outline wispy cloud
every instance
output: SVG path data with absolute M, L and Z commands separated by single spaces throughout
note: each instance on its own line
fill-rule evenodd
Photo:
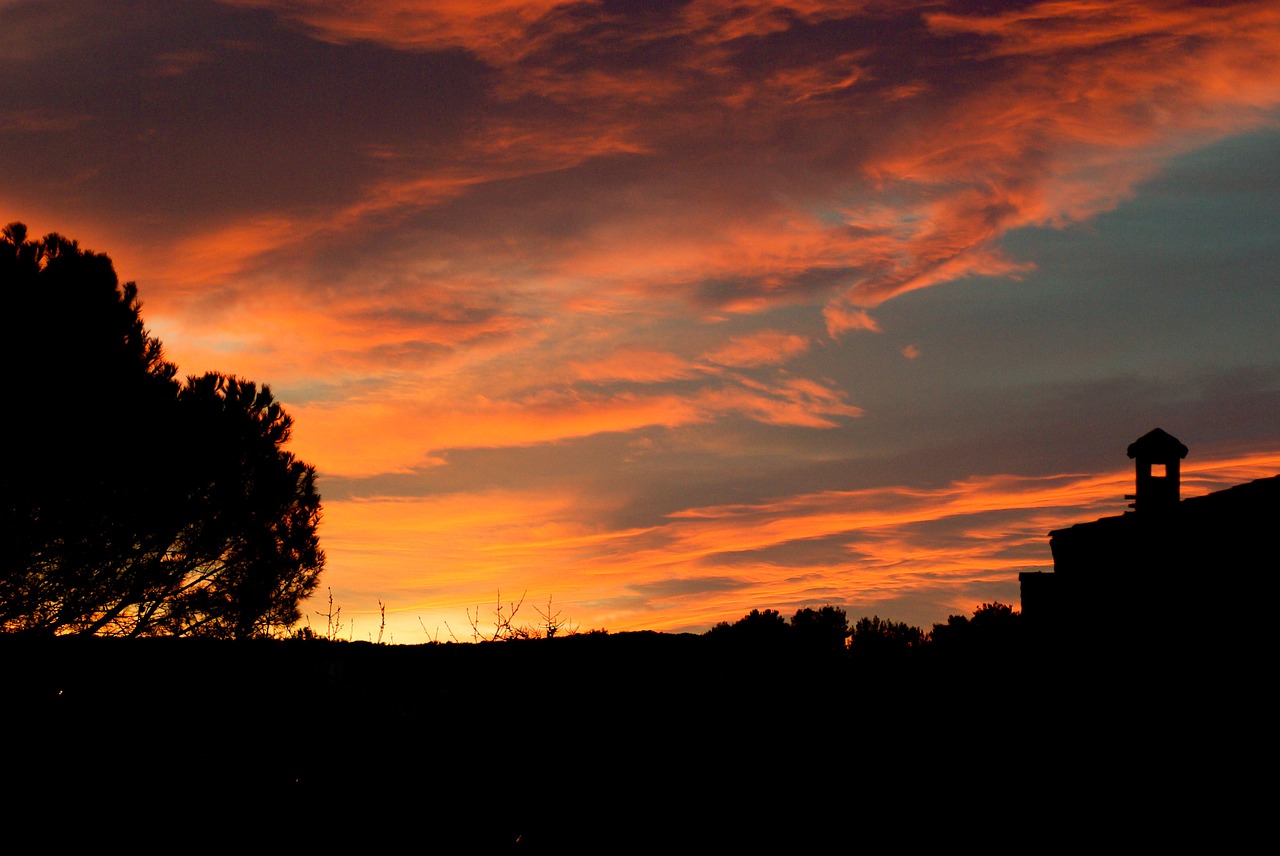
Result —
M 452 571 L 430 579 L 461 603 L 492 598 L 485 586 L 502 579 L 501 585 L 550 592 L 589 625 L 604 622 L 617 629 L 672 629 L 737 618 L 754 604 L 779 606 L 837 602 L 868 613 L 925 588 L 955 612 L 969 612 L 976 592 L 995 591 L 1006 600 L 1016 599 L 1018 571 L 1051 569 L 1048 530 L 1124 512 L 1124 494 L 1132 490 L 1132 472 L 1126 469 L 1096 474 L 1067 474 L 1035 478 L 1005 474 L 974 477 L 929 489 L 902 486 L 779 496 L 765 501 L 683 509 L 641 527 L 607 529 L 594 522 L 600 497 L 535 494 L 452 496 L 426 500 L 376 499 L 331 504 L 332 526 L 340 530 L 365 526 L 385 534 L 388 557 L 408 552 Z M 1184 495 L 1195 495 L 1280 471 L 1280 452 L 1198 462 L 1187 468 Z M 342 541 L 336 538 L 336 561 L 344 561 Z M 364 557 L 383 565 L 392 559 Z M 352 530 L 352 544 L 365 539 Z
M 786 363 L 795 356 L 809 349 L 810 343 L 806 337 L 774 330 L 764 330 L 747 336 L 733 337 L 727 344 L 706 357 L 711 362 L 727 366 L 748 367 Z

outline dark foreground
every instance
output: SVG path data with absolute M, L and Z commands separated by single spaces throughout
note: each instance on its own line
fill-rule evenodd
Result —
M 1217 661 L 1145 654 L 1070 656 L 1048 649 L 973 652 L 957 657 L 860 664 L 797 652 L 726 646 L 704 637 L 643 633 L 473 645 L 384 646 L 316 641 L 226 643 L 196 640 L 0 639 L 8 683 L 3 708 L 8 777 L 7 829 L 33 841 L 124 843 L 143 852 L 252 846 L 252 850 L 337 845 L 377 851 L 450 849 L 609 852 L 656 850 L 812 852 L 888 846 L 912 851 L 944 845 L 1000 850 L 1231 842 L 1253 830 L 1269 790 L 1251 785 L 1256 773 L 1271 774 L 1265 679 Z

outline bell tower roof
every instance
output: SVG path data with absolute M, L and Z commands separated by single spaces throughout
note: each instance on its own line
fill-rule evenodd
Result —
M 1140 458 L 1160 462 L 1165 462 L 1185 458 L 1189 449 L 1176 438 L 1159 428 L 1155 428 L 1129 445 L 1127 451 L 1128 458 Z

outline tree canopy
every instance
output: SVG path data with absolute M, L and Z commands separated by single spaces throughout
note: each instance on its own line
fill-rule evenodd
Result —
M 299 619 L 299 603 L 316 587 L 324 562 L 316 531 L 321 512 L 313 468 L 284 450 L 292 422 L 266 386 L 215 372 L 178 381 L 176 367 L 164 359 L 161 343 L 144 328 L 135 283 L 120 284 L 110 259 L 54 233 L 33 242 L 17 222 L 0 231 L 0 283 L 11 308 L 4 351 L 11 374 L 10 437 L 0 489 L 5 536 L 0 553 L 0 625 L 4 630 L 119 635 L 208 635 L 243 637 L 281 632 Z
M 850 638 L 850 653 L 853 657 L 865 659 L 900 657 L 911 651 L 919 649 L 924 642 L 926 636 L 920 628 L 905 623 L 881 619 L 877 615 L 870 618 L 864 617 L 858 620 L 851 629 Z

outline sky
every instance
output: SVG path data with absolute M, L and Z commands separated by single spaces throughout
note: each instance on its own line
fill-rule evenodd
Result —
M 1280 472 L 1280 6 L 1272 2 L 705 0 L 633 2 L 334 0 L 0 0 L 0 219 L 76 238 L 138 284 L 146 323 L 184 375 L 220 370 L 269 384 L 295 420 L 290 449 L 319 472 L 327 569 L 307 617 L 322 630 L 330 590 L 349 638 L 412 643 L 470 637 L 524 596 L 516 623 L 539 624 L 535 606 L 580 629 L 698 631 L 753 610 L 833 606 L 925 627 L 990 601 L 1018 604 L 1018 572 L 1050 569 L 1049 530 L 1124 511 L 1133 476 L 1126 445 L 1157 425 L 1185 442 L 1184 497 Z M 1186 607 L 1230 599 L 1209 571 Z

